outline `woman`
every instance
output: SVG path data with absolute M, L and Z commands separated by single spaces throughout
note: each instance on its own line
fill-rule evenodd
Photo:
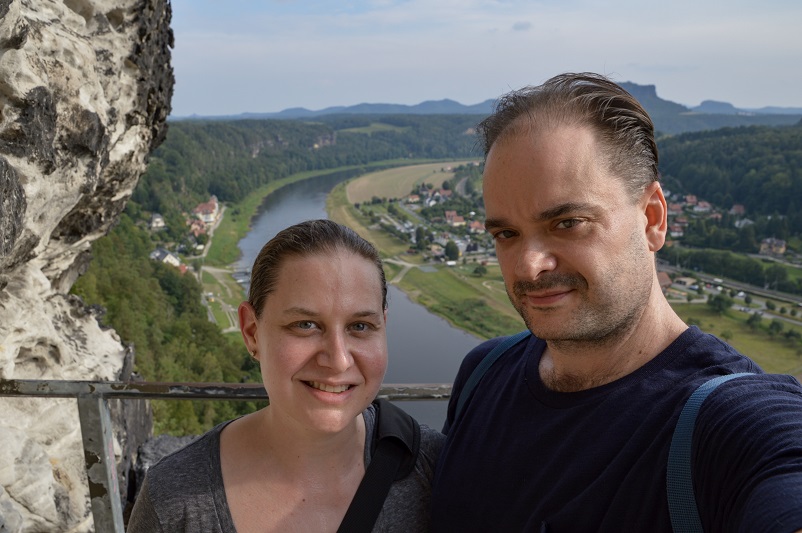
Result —
M 264 246 L 253 265 L 249 299 L 239 306 L 240 329 L 248 351 L 260 364 L 263 381 L 270 397 L 269 407 L 220 425 L 183 449 L 171 455 L 150 469 L 133 511 L 128 531 L 219 531 L 226 532 L 305 531 L 337 531 L 374 454 L 377 412 L 384 423 L 393 406 L 373 404 L 388 365 L 386 333 L 387 289 L 381 261 L 375 248 L 351 230 L 328 220 L 305 221 L 282 231 Z M 443 437 L 440 433 L 421 425 L 418 454 L 410 458 L 408 475 L 393 482 L 373 525 L 372 531 L 427 531 L 430 482 Z M 356 514 L 367 513 L 366 508 L 358 508 Z

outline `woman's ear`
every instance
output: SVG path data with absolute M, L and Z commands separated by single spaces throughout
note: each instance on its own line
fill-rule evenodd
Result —
M 646 222 L 645 232 L 650 252 L 656 252 L 662 248 L 665 243 L 667 231 L 667 204 L 661 187 L 659 182 L 653 182 L 644 190 L 642 204 Z
M 257 328 L 258 320 L 255 310 L 249 302 L 243 301 L 238 308 L 239 327 L 246 347 L 250 353 L 258 352 Z

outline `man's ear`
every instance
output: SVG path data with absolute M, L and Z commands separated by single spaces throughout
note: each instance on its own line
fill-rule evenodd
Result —
M 248 301 L 243 301 L 238 308 L 239 327 L 247 349 L 251 353 L 258 351 L 258 345 L 256 333 L 258 320 L 253 306 Z
M 665 243 L 667 231 L 667 204 L 661 187 L 659 182 L 654 181 L 644 191 L 641 204 L 644 211 L 646 225 L 645 230 L 650 252 L 656 252 L 662 248 Z

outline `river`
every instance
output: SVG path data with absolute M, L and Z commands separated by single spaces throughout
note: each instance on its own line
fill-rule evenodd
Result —
M 480 342 L 478 338 L 452 326 L 445 320 L 429 312 L 426 308 L 413 302 L 395 286 L 389 285 L 388 290 L 388 317 L 387 330 L 389 353 L 389 362 L 385 383 L 451 383 L 465 354 Z M 253 221 L 251 230 L 238 244 L 242 254 L 239 264 L 240 269 L 250 268 L 261 247 L 280 230 L 295 223 L 310 219 L 327 218 L 325 207 L 326 196 L 341 179 L 322 176 L 294 183 L 280 189 L 267 197 Z M 420 421 L 436 429 L 440 429 L 445 419 L 447 401 L 405 401 L 397 403 Z

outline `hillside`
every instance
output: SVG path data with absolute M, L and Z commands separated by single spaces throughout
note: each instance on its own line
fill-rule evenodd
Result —
M 802 108 L 765 107 L 761 109 L 741 110 L 728 103 L 708 100 L 693 109 L 658 97 L 656 85 L 642 85 L 630 82 L 619 84 L 636 97 L 651 115 L 658 133 L 666 135 L 697 131 L 713 130 L 726 127 L 751 126 L 763 125 L 772 126 L 792 125 L 802 120 Z M 244 113 L 239 115 L 218 117 L 186 117 L 180 121 L 209 120 L 221 120 L 226 121 L 264 119 L 306 120 L 317 119 L 333 115 L 369 115 L 377 117 L 391 115 L 476 115 L 472 121 L 477 122 L 492 111 L 495 100 L 491 99 L 472 105 L 465 105 L 449 99 L 435 101 L 426 101 L 416 105 L 409 105 L 382 103 L 363 103 L 351 106 L 340 106 L 314 110 L 302 108 L 291 108 L 275 113 Z

